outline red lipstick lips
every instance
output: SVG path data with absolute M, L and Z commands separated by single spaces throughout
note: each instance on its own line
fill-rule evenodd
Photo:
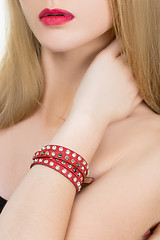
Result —
M 69 12 L 65 10 L 59 9 L 49 9 L 48 8 L 44 9 L 39 15 L 39 18 L 41 22 L 45 25 L 53 25 L 51 26 L 57 25 L 61 25 L 70 21 L 74 19 L 75 18 L 74 15 Z

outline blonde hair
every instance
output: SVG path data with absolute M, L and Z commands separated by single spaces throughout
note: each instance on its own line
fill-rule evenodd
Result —
M 28 25 L 25 18 L 20 6 L 19 1 L 8 0 L 7 6 L 7 10 L 9 10 L 9 18 L 10 16 L 9 25 L 9 30 L 6 31 L 7 39 L 6 50 L 1 62 L 0 69 L 0 128 L 6 128 L 13 125 L 30 116 L 33 112 L 41 103 L 43 96 L 45 85 L 43 78 L 43 73 L 41 67 L 41 59 L 40 44 L 33 34 Z
M 8 0 L 8 8 L 10 15 L 10 27 L 7 39 L 6 50 L 1 62 L 0 69 L 0 128 L 6 128 L 13 125 L 30 116 L 42 102 L 45 89 L 45 85 L 44 78 L 41 66 L 41 48 L 40 44 L 30 29 L 27 23 L 18 0 Z M 160 114 L 160 1 L 154 0 L 110 0 L 110 3 L 112 11 L 115 34 L 121 41 L 127 61 L 133 70 L 137 86 L 140 90 L 140 94 L 149 107 L 155 112 Z

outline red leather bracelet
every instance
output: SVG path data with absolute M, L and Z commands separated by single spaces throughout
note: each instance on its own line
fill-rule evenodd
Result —
M 84 158 L 73 151 L 64 147 L 56 145 L 47 145 L 43 147 L 41 149 L 34 154 L 33 159 L 37 158 L 48 157 L 52 157 L 56 158 L 61 159 L 68 162 L 76 167 L 80 167 L 80 171 L 81 171 L 83 175 L 88 175 L 89 173 L 89 167 L 87 163 Z
M 74 167 L 74 166 L 69 163 L 68 164 L 65 160 L 65 163 L 63 163 L 64 161 L 60 159 L 54 158 L 49 158 L 46 157 L 42 158 L 37 158 L 33 160 L 33 163 L 37 162 L 40 161 L 38 162 L 43 162 L 45 160 L 52 161 L 56 163 L 57 164 L 61 165 L 62 167 L 67 169 L 77 177 L 81 183 L 84 182 L 85 176 L 83 178 L 83 176 L 79 170 L 79 168 Z
M 58 163 L 59 161 L 59 164 L 65 167 L 71 168 L 70 169 L 71 171 L 75 171 L 74 172 L 77 176 L 82 178 L 83 180 L 84 181 L 86 174 L 85 175 L 86 171 L 84 170 L 82 171 L 81 167 L 82 168 L 80 164 L 77 163 L 77 165 L 75 164 L 71 164 L 70 161 L 69 161 L 65 159 L 64 161 L 64 157 L 60 158 L 62 159 L 53 157 L 48 157 L 44 154 L 38 157 L 34 157 L 33 160 L 35 160 L 40 158 L 51 159 L 55 159 Z
M 63 146 L 55 145 L 47 145 L 45 146 L 44 146 L 38 151 L 33 155 L 33 160 L 31 165 L 30 168 L 37 164 L 40 164 L 45 165 L 52 168 L 57 171 L 58 171 L 72 182 L 75 186 L 78 192 L 80 191 L 82 183 L 83 184 L 90 184 L 93 182 L 94 178 L 85 176 L 89 174 L 89 167 L 87 163 L 84 158 L 70 149 L 67 148 Z
M 76 193 L 78 193 L 81 189 L 81 183 L 75 174 L 71 173 L 67 168 L 65 168 L 52 159 L 35 159 L 38 161 L 33 160 L 31 165 L 30 168 L 31 168 L 35 165 L 37 164 L 44 165 L 53 169 L 65 176 L 67 178 L 75 185 L 76 189 Z

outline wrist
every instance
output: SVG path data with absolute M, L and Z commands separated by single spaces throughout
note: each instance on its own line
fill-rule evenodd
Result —
M 61 145 L 65 147 L 69 148 L 78 153 L 89 163 L 91 160 L 100 142 L 104 132 L 104 124 L 103 126 L 98 123 L 91 115 L 87 114 L 81 114 L 77 112 L 78 113 L 73 112 L 75 113 L 70 114 L 67 119 L 58 132 L 53 138 L 49 144 Z
M 71 118 L 75 119 L 74 118 L 80 119 L 80 122 L 83 118 L 84 121 L 90 121 L 90 124 L 94 125 L 94 126 L 100 130 L 101 128 L 102 132 L 112 121 L 111 118 L 108 113 L 108 115 L 107 118 L 103 116 L 100 116 L 100 115 L 97 110 L 97 113 L 83 109 L 81 110 L 72 110 L 69 115 L 68 118 L 68 119 Z

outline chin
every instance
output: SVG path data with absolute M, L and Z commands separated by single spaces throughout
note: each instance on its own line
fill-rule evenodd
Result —
M 45 44 L 41 44 L 42 47 L 47 48 L 49 51 L 54 52 L 58 52 L 56 53 L 61 52 L 65 52 L 75 49 L 73 46 L 55 45 L 57 44 L 53 45 L 55 46 L 51 45 L 53 46 Z
M 62 37 L 54 36 L 56 37 L 51 36 L 53 37 L 44 38 L 44 37 L 40 39 L 40 37 L 38 40 L 41 45 L 42 46 L 54 52 L 65 52 L 71 50 L 75 48 L 78 48 L 82 43 L 79 41 L 75 41 L 75 39 L 64 37 L 66 36 Z
M 78 48 L 84 44 L 82 41 L 73 41 L 73 39 L 69 39 L 67 42 L 67 39 L 64 38 L 62 39 L 56 40 L 55 39 L 53 40 L 50 38 L 49 42 L 48 39 L 44 41 L 43 39 L 43 41 L 39 41 L 42 47 L 46 48 L 53 52 L 65 52 Z M 64 39 L 65 39 L 66 40 L 62 40 Z

